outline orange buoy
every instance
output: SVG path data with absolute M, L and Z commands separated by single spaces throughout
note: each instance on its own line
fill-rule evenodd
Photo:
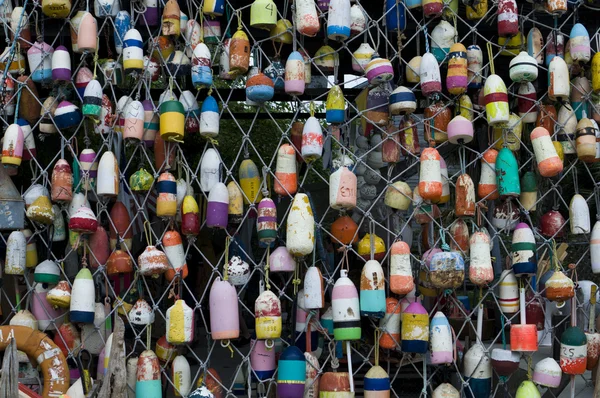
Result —
M 422 153 L 420 157 L 420 169 L 419 182 L 418 186 L 420 195 L 424 200 L 437 201 L 442 197 L 442 182 L 440 160 L 440 153 L 434 148 L 426 148 Z

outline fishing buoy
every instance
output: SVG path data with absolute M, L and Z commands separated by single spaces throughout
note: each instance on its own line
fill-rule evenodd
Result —
M 360 313 L 360 307 L 358 293 L 355 286 L 349 278 L 347 270 L 341 269 L 340 276 L 333 287 L 332 298 L 332 303 L 334 326 L 334 338 L 339 341 L 358 340 L 361 336 Z
M 331 234 L 334 239 L 334 243 L 338 243 L 342 245 L 346 245 L 353 244 L 358 242 L 358 226 L 354 220 L 350 216 L 345 215 L 338 218 L 331 224 Z
M 235 224 L 239 224 L 243 218 L 243 209 L 244 201 L 242 192 L 236 182 L 232 181 L 228 183 L 227 187 L 229 198 L 228 215 L 228 219 L 230 223 Z
M 54 51 L 52 55 L 52 80 L 57 81 L 70 81 L 72 76 L 71 75 L 71 60 L 70 55 L 68 51 L 65 46 L 59 45 Z
M 468 86 L 467 49 L 461 43 L 455 43 L 450 48 L 448 64 L 448 71 L 446 79 L 446 86 L 450 94 L 459 95 L 465 92 Z
M 278 195 L 283 196 L 294 195 L 297 190 L 297 180 L 295 150 L 291 144 L 282 144 L 277 153 L 274 187 L 274 190 Z
M 494 126 L 503 124 L 509 122 L 509 117 L 508 96 L 506 87 L 501 77 L 492 73 L 486 80 L 484 88 L 484 96 L 486 112 L 486 116 L 488 124 Z
M 323 150 L 323 142 L 324 138 L 321 126 L 318 120 L 312 115 L 305 123 L 302 132 L 302 136 L 301 155 L 306 162 L 311 162 L 320 158 L 321 158 Z
M 260 242 L 269 245 L 277 239 L 277 212 L 275 204 L 271 198 L 263 198 L 259 203 L 257 209 L 257 236 Z
M 556 388 L 560 385 L 562 377 L 562 372 L 561 368 L 557 362 L 552 358 L 545 358 L 536 363 L 534 369 L 533 376 L 532 380 L 536 383 L 542 386 L 550 388 Z
M 304 295 L 304 308 L 309 309 L 320 309 L 324 307 L 324 294 L 323 277 L 319 268 L 315 266 L 312 266 L 307 269 L 304 279 L 304 287 L 303 291 Z M 298 307 L 302 307 L 299 304 Z
M 486 232 L 479 231 L 472 233 L 469 243 L 470 255 L 469 278 L 470 281 L 477 286 L 483 286 L 491 282 L 494 278 L 494 273 L 491 258 L 491 245 L 489 236 Z
M 397 299 L 393 298 L 386 298 L 386 314 L 380 321 L 379 327 L 382 331 L 379 341 L 380 347 L 387 349 L 394 349 L 400 345 L 400 331 L 401 307 Z
M 185 110 L 183 104 L 179 101 L 175 99 L 170 99 L 162 102 L 159 107 L 160 113 L 160 136 L 166 141 L 177 142 L 181 143 L 183 141 L 185 133 Z
M 431 52 L 439 63 L 442 63 L 445 59 L 455 41 L 456 31 L 453 25 L 443 19 L 439 24 L 434 27 L 431 34 Z M 433 0 L 424 0 L 428 2 Z
M 513 234 L 511 251 L 512 253 L 512 263 L 514 274 L 517 276 L 526 276 L 535 275 L 537 271 L 536 248 L 535 238 L 532 230 L 526 223 L 519 223 L 516 227 Z
M 295 25 L 298 32 L 302 35 L 310 37 L 314 37 L 319 32 L 320 28 L 319 18 L 317 14 L 317 10 L 314 1 L 308 0 L 298 0 L 295 4 L 296 9 L 295 16 Z
M 131 225 L 131 219 L 127 208 L 123 202 L 117 201 L 113 206 L 110 212 L 110 216 L 112 221 L 110 224 L 110 241 L 111 249 L 114 250 L 120 242 L 124 249 L 127 248 L 132 251 L 133 245 L 132 247 L 133 234 Z
M 240 185 L 244 195 L 244 204 L 252 204 L 260 202 L 262 200 L 261 183 L 259 171 L 255 163 L 250 159 L 244 159 L 240 165 L 239 171 Z
M 281 303 L 279 299 L 274 293 L 269 290 L 266 290 L 259 295 L 260 296 L 256 299 L 254 308 L 256 333 L 257 339 L 265 340 L 271 340 L 270 343 L 267 341 L 267 349 L 272 348 L 272 340 L 280 338 L 282 329 L 281 308 Z M 304 366 L 302 369 L 304 375 Z
M 385 314 L 385 280 L 381 264 L 375 260 L 369 260 L 364 265 L 361 273 L 360 292 L 360 312 L 361 316 L 367 316 L 377 318 L 382 318 Z
M 521 192 L 520 196 L 519 201 L 524 209 L 528 211 L 535 211 L 537 202 L 537 183 L 535 174 L 532 172 L 526 172 L 523 176 L 521 180 Z
M 474 184 L 471 178 L 468 174 L 461 174 L 457 179 L 455 186 L 455 215 L 458 217 L 471 217 L 475 215 L 475 201 L 476 203 Z
M 82 268 L 78 273 L 74 280 L 71 293 L 70 312 L 70 321 L 80 323 L 93 323 L 95 314 L 95 287 L 91 272 L 88 268 Z
M 419 191 L 420 196 L 425 200 L 430 200 L 435 202 L 439 200 L 442 194 L 442 183 L 440 161 L 440 156 L 438 152 L 435 148 L 425 148 L 421 154 L 420 159 Z
M 432 364 L 450 364 L 454 362 L 453 336 L 453 332 L 447 318 L 441 311 L 437 311 L 431 320 L 430 329 L 430 359 Z
M 573 88 L 571 91 L 571 95 L 570 99 L 571 105 L 576 116 L 577 120 L 581 120 L 585 115 L 590 115 L 589 108 L 589 103 L 586 99 L 591 95 L 591 85 L 589 79 L 584 76 L 579 76 L 572 79 Z
M 511 37 L 519 34 L 519 16 L 516 1 L 514 0 L 501 0 L 498 4 L 498 12 L 497 10 L 498 17 L 498 32 L 499 36 L 504 37 Z
M 518 55 L 511 60 L 509 66 L 509 71 L 510 79 L 515 82 L 520 83 L 531 82 L 538 78 L 538 72 L 537 63 L 535 59 L 526 52 L 521 51 Z
M 357 193 L 357 178 L 355 174 L 351 172 L 346 166 L 341 167 L 330 175 L 329 194 L 329 204 L 334 209 L 341 210 L 343 209 L 350 210 L 356 207 Z
M 44 42 L 35 42 L 27 52 L 27 58 L 30 70 L 31 70 L 31 79 L 37 83 L 47 83 L 52 81 L 52 60 L 54 49 L 48 44 Z
M 118 195 L 119 191 L 119 168 L 115 156 L 112 151 L 107 151 L 101 156 L 98 166 L 96 192 L 99 196 L 107 196 L 114 197 Z
M 151 398 L 155 398 L 161 394 L 161 376 L 159 359 L 153 351 L 148 349 L 142 352 L 138 358 L 136 373 L 137 380 L 135 386 L 136 398 L 146 397 Z
M 564 331 L 560 339 L 561 343 L 560 350 L 560 367 L 563 373 L 569 375 L 579 375 L 585 373 L 587 362 L 587 339 L 585 333 L 579 328 L 575 326 L 571 326 Z
M 495 162 L 498 193 L 501 198 L 514 197 L 518 197 L 520 194 L 520 184 L 518 172 L 518 166 L 517 161 L 512 151 L 504 146 L 499 152 Z
M 138 256 L 138 272 L 142 275 L 150 276 L 155 275 L 160 275 L 166 271 L 170 268 L 169 261 L 165 253 L 154 246 L 150 245 Z
M 435 102 L 425 108 L 424 115 L 424 136 L 426 141 L 430 143 L 440 144 L 448 140 L 448 135 L 447 133 L 449 124 L 452 118 L 452 113 L 448 107 L 441 102 Z
M 11 275 L 24 275 L 26 264 L 26 259 L 27 245 L 25 236 L 22 231 L 12 231 L 7 239 L 6 248 L 6 254 L 4 268 L 4 273 Z
M 520 355 L 516 352 L 506 349 L 494 348 L 491 353 L 491 362 L 492 366 L 497 373 L 501 376 L 509 376 L 515 372 L 519 368 L 520 360 Z
M 538 115 L 537 107 L 536 103 L 537 99 L 537 94 L 535 89 L 532 83 L 528 82 L 520 85 L 518 91 L 519 97 L 517 101 L 518 109 L 518 113 L 523 123 L 535 123 L 537 119 Z
M 451 384 L 447 383 L 442 383 L 434 390 L 432 394 L 432 398 L 460 398 L 460 394 L 458 390 Z
M 346 372 L 326 372 L 321 375 L 319 385 L 319 398 L 332 397 L 350 397 L 354 396 L 354 392 L 351 392 L 351 381 L 352 375 Z
M 570 202 L 569 209 L 569 215 L 570 227 L 571 233 L 575 235 L 582 234 L 588 234 L 591 229 L 589 208 L 585 199 L 581 194 L 575 194 L 572 198 Z
M 92 234 L 96 232 L 98 225 L 95 214 L 93 212 L 88 206 L 82 206 L 76 210 L 70 217 L 68 226 L 70 231 L 85 234 Z
M 512 314 L 517 312 L 519 307 L 519 295 L 518 291 L 517 280 L 514 273 L 512 270 L 504 270 L 500 276 L 499 293 L 499 302 L 501 311 L 506 314 Z
M 228 224 L 229 193 L 225 184 L 219 182 L 213 186 L 208 196 L 208 203 L 206 213 L 206 225 L 211 228 L 226 228 Z
M 269 267 L 271 272 L 293 272 L 296 268 L 296 262 L 289 252 L 285 246 L 280 246 L 271 253 Z
M 466 396 L 470 398 L 481 398 L 490 397 L 492 368 L 490 358 L 486 355 L 485 348 L 482 344 L 476 343 L 468 350 L 464 357 L 463 373 L 470 387 L 466 389 L 465 388 Z
M 412 202 L 412 191 L 406 182 L 402 181 L 396 181 L 386 188 L 386 192 L 384 200 L 384 203 L 388 206 L 395 209 L 403 210 L 407 210 Z
M 100 84 L 97 80 L 91 80 L 87 85 L 83 94 L 83 101 L 82 112 L 84 117 L 88 117 L 95 121 L 99 121 L 101 116 L 102 108 L 102 88 Z
M 375 365 L 368 370 L 364 377 L 364 394 L 365 398 L 378 398 L 387 396 L 390 392 L 390 383 L 389 376 L 385 370 L 379 365 Z
M 178 299 L 166 312 L 166 338 L 168 343 L 176 345 L 185 344 L 192 342 L 194 337 L 194 311 L 186 304 L 184 300 Z
M 576 152 L 579 159 L 587 163 L 591 163 L 596 161 L 596 136 L 598 131 L 589 118 L 583 118 L 577 123 L 576 132 Z
M 381 58 L 377 52 L 374 52 L 370 60 L 367 64 L 365 68 L 365 74 L 370 84 L 375 85 L 379 85 L 383 83 L 387 82 L 393 79 L 394 75 L 393 68 L 390 61 L 384 58 Z
M 390 252 L 390 290 L 395 293 L 401 295 L 407 294 L 414 289 L 414 283 L 411 264 L 410 251 L 408 244 L 402 241 L 396 241 L 391 245 Z
M 171 267 L 167 270 L 165 275 L 168 281 L 171 281 L 177 274 L 183 279 L 187 278 L 188 270 L 185 256 L 185 252 L 182 243 L 181 235 L 176 231 L 171 230 L 166 232 L 163 237 L 162 240 L 164 251 L 167 257 Z
M 314 245 L 314 216 L 307 194 L 297 193 L 294 198 L 290 213 L 288 214 L 286 227 L 287 249 L 293 256 L 298 257 L 305 256 L 312 253 Z
M 257 340 L 254 335 L 251 341 L 250 363 L 252 371 L 252 380 L 256 379 L 259 381 L 264 381 L 273 377 L 277 365 L 275 354 L 275 350 L 273 347 L 269 348 L 266 347 L 266 340 Z
M 200 168 L 200 186 L 203 192 L 209 193 L 215 184 L 219 182 L 221 177 L 220 169 L 221 162 L 219 154 L 215 148 L 208 148 L 202 157 Z M 245 176 L 241 174 L 246 161 L 245 159 L 240 166 L 240 183 L 244 190 Z
M 413 353 L 424 353 L 427 351 L 429 339 L 429 318 L 426 309 L 418 302 L 414 302 L 402 311 L 401 340 L 402 340 L 401 346 L 402 352 Z
M 330 0 L 329 4 L 327 24 L 327 37 L 332 40 L 341 42 L 349 38 L 351 33 L 350 23 L 351 24 L 350 0 Z
M 239 337 L 239 319 L 237 293 L 234 287 L 228 282 L 217 277 L 211 287 L 209 298 L 210 316 L 211 334 L 211 338 L 215 340 L 224 340 L 235 339 Z
M 259 71 L 258 73 L 248 78 L 246 82 L 246 95 L 247 99 L 253 102 L 259 103 L 259 104 L 272 99 L 274 94 L 274 85 L 273 80 L 261 72 Z
M 20 232 L 22 232 L 26 240 L 26 268 L 31 268 L 35 267 L 38 263 L 38 256 L 36 243 L 36 239 L 31 230 L 29 229 L 24 229 Z
M 352 55 L 352 68 L 355 72 L 360 73 L 365 73 L 367 65 L 368 65 L 375 51 L 368 43 L 361 43 L 356 51 Z
M 567 300 L 572 298 L 575 294 L 574 285 L 573 281 L 569 278 L 561 271 L 555 271 L 549 279 L 545 282 L 546 290 L 546 298 L 551 301 L 555 301 L 561 303 Z
M 554 57 L 550 63 L 548 71 L 549 75 L 549 80 L 548 95 L 551 100 L 556 101 L 556 100 L 567 101 L 570 95 L 570 84 L 568 66 L 562 57 Z
M 23 158 L 24 136 L 23 129 L 17 124 L 10 124 L 4 134 L 2 141 L 2 163 L 7 166 L 17 167 L 20 166 Z
M 338 85 L 334 85 L 330 90 L 327 97 L 326 106 L 326 121 L 331 124 L 332 123 L 343 123 L 345 120 L 345 100 L 341 89 Z
M 468 82 L 468 88 L 475 89 L 481 88 L 482 84 L 482 76 L 481 74 L 483 62 L 483 54 L 481 49 L 478 45 L 474 44 L 468 47 L 467 52 Z
M 477 190 L 478 197 L 482 199 L 496 200 L 499 196 L 499 193 L 497 189 L 496 160 L 499 152 L 492 148 L 490 148 L 484 152 L 481 161 L 481 172 Z
M 289 56 L 286 62 L 285 71 L 285 93 L 292 95 L 303 95 L 305 88 L 305 72 L 304 59 L 301 53 L 294 51 Z
M 269 31 L 276 26 L 277 20 L 277 8 L 275 4 L 272 0 L 255 0 L 251 7 L 250 22 L 250 26 L 252 27 Z
M 282 398 L 295 398 L 302 397 L 304 392 L 306 377 L 306 361 L 304 356 L 298 347 L 292 345 L 286 348 L 282 353 L 279 359 L 278 364 L 277 395 Z
M 407 88 L 403 86 L 399 86 L 390 94 L 389 99 L 389 110 L 392 115 L 404 115 L 413 113 L 416 109 L 416 98 L 413 92 Z
M 175 396 L 188 396 L 191 390 L 192 386 L 192 378 L 190 365 L 187 359 L 182 355 L 177 355 L 174 359 L 171 365 L 171 375 L 173 382 Z
M 229 46 L 229 74 L 234 75 L 232 76 L 242 75 L 248 72 L 250 57 L 250 43 L 247 34 L 242 29 L 238 29 L 231 39 Z
M 77 127 L 81 121 L 82 117 L 80 110 L 77 106 L 67 101 L 61 101 L 58 106 L 54 114 L 54 120 L 57 128 L 62 130 Z
M 428 52 L 422 56 L 419 69 L 419 78 L 421 90 L 424 96 L 428 96 L 436 94 L 441 92 L 441 78 L 438 61 L 434 55 Z
M 510 330 L 511 350 L 519 352 L 536 352 L 538 349 L 538 341 L 537 326 L 534 324 L 527 324 L 526 319 L 525 288 L 520 288 L 520 324 L 512 324 Z
M 177 190 L 177 184 L 174 176 L 168 172 L 162 172 L 157 180 L 157 185 L 158 197 L 156 203 L 156 215 L 159 217 L 174 217 L 177 213 L 177 200 L 176 196 Z

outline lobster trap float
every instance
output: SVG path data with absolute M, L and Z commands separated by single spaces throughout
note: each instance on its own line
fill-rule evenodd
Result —
M 599 0 L 40 0 L 0 0 L 0 87 L 1 154 L 0 179 L 0 397 L 87 398 L 316 398 L 390 398 L 593 397 L 600 354 L 600 321 L 596 321 L 600 260 L 600 5 Z

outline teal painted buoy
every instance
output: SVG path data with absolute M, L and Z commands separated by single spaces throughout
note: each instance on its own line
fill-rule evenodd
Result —
M 495 162 L 498 192 L 502 198 L 516 197 L 520 197 L 520 184 L 518 170 L 518 163 L 512 151 L 508 148 L 504 146 L 499 152 Z

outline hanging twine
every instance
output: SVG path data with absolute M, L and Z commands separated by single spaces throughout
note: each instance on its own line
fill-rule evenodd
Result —
M 297 295 L 299 289 L 299 285 L 303 282 L 302 281 L 300 277 L 300 273 L 298 265 L 297 264 L 294 270 L 294 277 L 292 281 L 294 288 L 294 295 Z
M 227 236 L 225 241 L 224 262 L 223 280 L 228 282 L 229 276 L 228 270 L 229 266 L 229 254 L 230 240 L 230 236 Z M 267 260 L 267 269 L 266 271 L 268 272 L 268 257 Z M 268 273 L 267 275 L 268 278 Z
M 269 264 L 270 250 L 270 246 L 268 246 L 267 249 L 267 260 L 265 266 L 265 286 L 267 290 L 270 290 L 269 275 Z M 295 271 L 295 275 L 297 275 L 297 267 L 296 265 Z M 294 285 L 295 287 L 295 294 L 296 292 L 296 285 Z
M 490 72 L 491 74 L 495 74 L 495 69 L 494 62 L 493 51 L 491 42 L 488 41 L 486 44 L 488 53 L 488 57 L 490 66 Z
M 380 347 L 379 343 L 381 332 L 379 328 L 375 328 L 374 335 L 374 364 L 375 366 L 379 366 L 379 359 L 380 353 L 379 355 Z

